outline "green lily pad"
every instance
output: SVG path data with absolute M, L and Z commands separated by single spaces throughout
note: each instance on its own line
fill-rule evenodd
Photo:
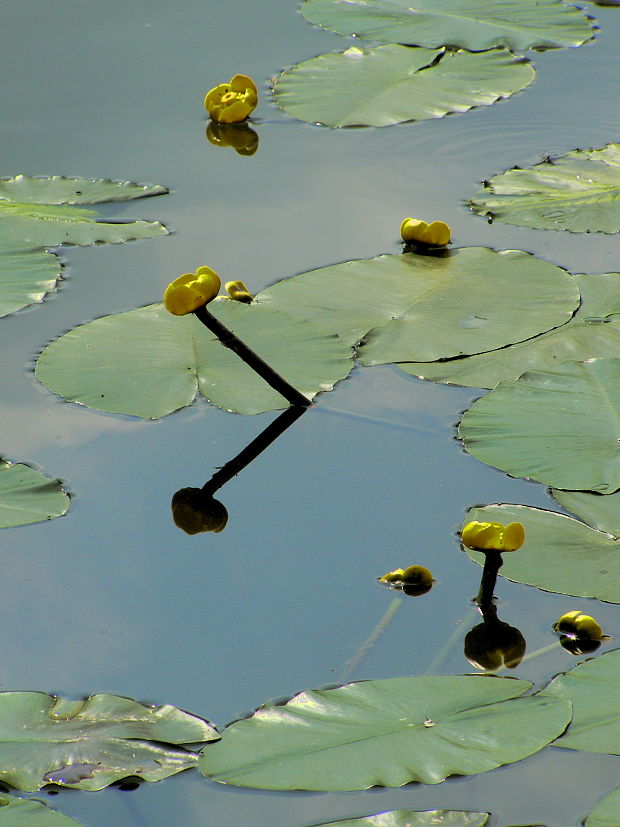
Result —
M 542 331 L 567 323 L 579 303 L 579 290 L 574 279 L 561 269 L 521 251 L 497 251 L 476 247 L 458 249 L 436 257 L 411 253 L 352 261 L 307 272 L 264 289 L 255 299 L 258 304 L 268 303 L 275 309 L 290 313 L 336 333 L 350 345 L 363 339 L 358 358 L 366 365 L 415 360 L 428 361 L 469 353 L 477 353 L 529 338 Z
M 142 185 L 127 181 L 121 182 L 103 179 L 67 178 L 62 176 L 40 177 L 28 177 L 21 174 L 9 179 L 0 179 L 0 201 L 23 202 L 31 204 L 52 205 L 93 203 L 123 201 L 169 193 L 166 188 L 158 185 Z
M 586 492 L 551 489 L 550 492 L 553 498 L 564 508 L 589 525 L 601 531 L 606 532 L 616 537 L 620 537 L 620 492 L 607 495 L 603 495 Z
M 611 143 L 600 149 L 572 151 L 551 161 L 544 161 L 529 169 L 514 168 L 485 182 L 485 187 L 477 192 L 468 205 L 474 212 L 510 224 L 541 229 L 564 230 L 580 232 L 616 233 L 620 231 L 620 143 Z
M 237 721 L 224 730 L 221 741 L 202 749 L 198 767 L 205 776 L 218 782 L 262 789 L 335 791 L 359 790 L 377 786 L 395 787 L 414 781 L 437 784 L 450 775 L 479 773 L 521 759 L 542 749 L 562 732 L 571 718 L 570 704 L 532 696 L 518 697 L 530 688 L 529 682 L 480 676 L 441 676 L 386 679 L 349 684 L 335 689 L 302 692 L 283 706 L 265 704 L 250 719 Z
M 616 789 L 597 803 L 586 819 L 584 827 L 616 827 L 620 822 L 620 789 Z
M 573 719 L 565 734 L 556 741 L 555 746 L 569 749 L 616 755 L 620 755 L 620 650 L 614 650 L 578 665 L 566 673 L 558 676 L 539 694 L 543 697 L 569 700 L 573 706 Z
M 313 827 L 484 827 L 488 822 L 489 814 L 480 812 L 437 810 L 427 811 L 393 810 L 366 817 L 340 820 L 335 822 L 322 823 Z
M 408 374 L 438 382 L 491 389 L 500 381 L 516 379 L 526 370 L 544 370 L 568 360 L 585 360 L 598 357 L 620 357 L 620 274 L 611 274 L 574 276 L 581 293 L 582 303 L 573 317 L 565 325 L 546 332 L 532 339 L 486 353 L 434 363 L 423 362 L 399 364 L 399 369 Z
M 219 738 L 219 734 L 207 722 L 171 706 L 149 707 L 130 699 L 104 694 L 94 695 L 85 700 L 73 701 L 37 692 L 0 692 L 0 779 L 23 791 L 35 791 L 50 783 L 86 790 L 100 790 L 115 781 L 131 775 L 138 776 L 148 781 L 157 781 L 196 765 L 196 753 L 169 746 L 201 742 Z
M 593 598 L 614 603 L 620 603 L 620 542 L 610 536 L 566 515 L 523 505 L 494 504 L 470 509 L 464 523 L 471 520 L 507 523 L 520 521 L 525 529 L 525 543 L 518 551 L 504 554 L 499 574 L 509 580 L 534 586 L 543 590 L 572 596 Z M 485 558 L 484 553 L 466 549 L 468 556 L 482 566 Z
M 495 389 L 474 403 L 465 413 L 459 426 L 459 435 L 468 451 L 482 461 L 498 468 L 515 477 L 527 477 L 561 489 L 593 491 L 606 494 L 620 489 L 620 359 L 592 359 L 586 362 L 567 361 L 550 371 L 527 371 L 519 379 L 500 382 Z
M 54 254 L 41 250 L 4 250 L 0 248 L 0 317 L 5 316 L 31 304 L 41 302 L 46 293 L 54 290 L 61 273 L 61 264 Z
M 4 793 L 0 793 L 0 827 L 81 827 L 80 823 L 69 817 L 57 811 L 51 809 L 45 804 L 39 801 L 15 797 Z
M 357 126 L 385 126 L 407 121 L 442 117 L 447 114 L 464 112 L 474 107 L 491 104 L 527 87 L 534 78 L 535 70 L 524 58 L 517 59 L 507 50 L 495 50 L 477 54 L 461 51 L 414 49 L 396 44 L 365 49 L 352 47 L 341 53 L 321 55 L 296 65 L 279 75 L 274 87 L 274 98 L 278 106 L 295 118 L 332 127 Z
M 435 47 L 447 45 L 474 51 L 480 51 L 502 46 L 517 51 L 578 46 L 593 37 L 592 24 L 580 9 L 567 6 L 555 0 L 539 0 L 534 4 L 513 0 L 418 0 L 413 8 L 408 0 L 305 0 L 300 11 L 307 21 L 344 35 L 354 35 L 367 40 Z
M 0 529 L 39 522 L 63 515 L 69 509 L 70 499 L 63 489 L 63 485 L 59 480 L 51 478 L 23 464 L 0 460 Z
M 288 403 L 230 350 L 224 347 L 193 315 L 173 316 L 160 303 L 105 317 L 78 327 L 48 345 L 40 355 L 36 367 L 36 376 L 43 384 L 69 401 L 75 401 L 100 410 L 156 419 L 190 404 L 198 392 L 215 405 L 238 413 L 251 414 L 288 407 Z M 310 398 L 322 391 L 331 390 L 336 382 L 346 377 L 353 366 L 352 350 L 334 335 L 267 307 L 219 298 L 209 304 L 209 310 L 295 387 Z

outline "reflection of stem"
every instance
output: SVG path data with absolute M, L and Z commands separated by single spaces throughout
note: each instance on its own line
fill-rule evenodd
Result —
M 216 336 L 223 345 L 232 350 L 250 367 L 274 389 L 284 397 L 291 405 L 307 407 L 312 403 L 291 385 L 243 342 L 228 328 L 207 310 L 206 304 L 193 311 L 195 316 Z
M 346 663 L 342 674 L 340 680 L 345 681 L 349 679 L 354 672 L 362 663 L 366 658 L 377 641 L 388 627 L 402 604 L 404 598 L 401 596 L 397 596 L 393 600 L 383 616 L 368 638 L 358 649 L 357 653 Z
M 203 492 L 210 496 L 247 466 L 251 462 L 255 459 L 304 413 L 308 408 L 293 405 L 284 411 L 235 457 L 219 469 L 203 487 Z
M 462 628 L 468 628 L 471 624 L 479 615 L 478 609 L 470 608 L 468 612 L 455 629 L 440 651 L 431 663 L 424 674 L 427 675 L 436 674 L 439 669 L 451 654 L 455 647 L 462 637 Z

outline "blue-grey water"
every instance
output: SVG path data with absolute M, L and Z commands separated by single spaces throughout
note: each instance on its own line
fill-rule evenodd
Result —
M 276 416 L 240 417 L 200 403 L 155 423 L 103 414 L 63 402 L 36 383 L 33 358 L 48 341 L 85 320 L 159 300 L 169 280 L 206 263 L 227 279 L 243 278 L 252 291 L 310 268 L 399 250 L 398 227 L 406 215 L 445 219 L 452 227 L 454 244 L 527 250 L 578 273 L 620 270 L 618 237 L 545 232 L 487 223 L 464 206 L 481 181 L 513 165 L 618 139 L 617 58 L 620 47 L 620 10 L 596 7 L 601 29 L 595 41 L 577 49 L 533 55 L 538 74 L 531 87 L 506 102 L 445 119 L 378 129 L 329 130 L 293 121 L 269 103 L 268 81 L 284 67 L 319 53 L 346 47 L 348 41 L 305 24 L 290 0 L 212 2 L 4 0 L 0 96 L 1 176 L 57 174 L 134 180 L 168 186 L 170 195 L 101 209 L 107 217 L 159 219 L 173 232 L 169 237 L 122 245 L 63 249 L 64 277 L 60 291 L 41 304 L 0 321 L 2 376 L 0 454 L 62 478 L 73 497 L 70 512 L 60 520 L 1 531 L 3 660 L 0 689 L 38 690 L 77 697 L 106 691 L 157 704 L 170 703 L 222 725 L 268 700 L 342 680 L 470 671 L 462 652 L 462 637 L 476 621 L 470 607 L 481 570 L 460 552 L 455 534 L 469 505 L 502 501 L 554 507 L 543 486 L 509 478 L 466 455 L 454 436 L 458 416 L 480 392 L 420 382 L 388 367 L 357 370 L 219 493 L 231 516 L 224 532 L 189 537 L 172 524 L 169 500 L 178 488 L 202 485 Z M 499 824 L 577 825 L 600 797 L 617 785 L 617 759 L 548 748 L 531 759 L 485 774 L 429 786 L 339 794 L 270 793 L 229 788 L 206 781 L 195 771 L 128 793 L 113 788 L 96 794 L 63 790 L 48 802 L 87 826 L 297 827 L 396 808 L 492 810 Z M 239 71 L 255 77 L 262 94 L 255 118 L 261 145 L 254 157 L 244 157 L 205 140 L 204 92 Z M 612 636 L 620 631 L 618 609 L 499 581 L 500 616 L 523 631 L 530 653 L 554 641 L 549 626 L 566 608 L 589 608 Z M 349 665 L 395 597 L 374 580 L 391 568 L 416 563 L 430 567 L 438 583 L 424 598 L 405 600 L 388 629 L 352 673 Z M 541 683 L 575 661 L 558 650 L 518 667 L 516 676 Z

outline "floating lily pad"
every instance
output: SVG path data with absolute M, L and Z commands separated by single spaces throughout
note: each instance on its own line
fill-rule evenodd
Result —
M 23 464 L 0 460 L 0 529 L 39 522 L 63 515 L 69 509 L 70 499 L 63 489 L 63 485 L 59 480 L 51 478 Z
M 283 706 L 263 705 L 250 719 L 237 721 L 224 730 L 221 741 L 205 747 L 200 755 L 199 770 L 213 781 L 260 789 L 333 791 L 360 790 L 375 786 L 395 787 L 414 781 L 435 785 L 450 775 L 479 773 L 521 759 L 542 749 L 563 731 L 571 717 L 570 704 L 532 696 L 517 698 L 532 686 L 527 682 L 478 676 L 441 676 L 400 678 L 353 683 L 336 689 L 302 692 Z
M 223 346 L 193 315 L 173 316 L 159 303 L 142 308 L 106 317 L 78 327 L 48 345 L 39 357 L 36 367 L 37 378 L 50 389 L 67 399 L 101 410 L 143 417 L 157 418 L 190 404 L 198 392 L 215 405 L 243 414 L 254 414 L 289 406 L 287 402 L 231 351 Z M 303 394 L 311 398 L 321 391 L 331 390 L 336 382 L 346 377 L 353 366 L 352 350 L 334 335 L 265 306 L 251 305 L 222 298 L 209 303 L 209 310 Z
M 603 654 L 578 665 L 566 673 L 555 678 L 539 696 L 571 701 L 573 707 L 573 719 L 570 726 L 564 735 L 558 739 L 555 746 L 570 749 L 615 755 L 620 755 L 620 649 Z
M 157 781 L 195 765 L 197 756 L 192 751 L 168 746 L 201 742 L 219 738 L 219 734 L 207 722 L 171 706 L 148 707 L 130 699 L 104 694 L 94 695 L 85 700 L 73 701 L 37 692 L 0 692 L 0 779 L 23 791 L 35 791 L 49 783 L 87 790 L 100 790 L 115 781 L 131 775 L 138 776 L 148 781 Z
M 80 823 L 69 817 L 57 811 L 51 809 L 40 801 L 15 797 L 4 793 L 0 793 L 0 827 L 81 827 Z
M 432 47 L 444 46 L 461 47 L 475 52 L 502 46 L 516 51 L 579 46 L 593 36 L 592 24 L 580 9 L 567 6 L 555 0 L 539 0 L 535 3 L 524 3 L 519 0 L 417 0 L 415 7 L 407 0 L 305 0 L 302 6 L 302 15 L 312 24 L 319 25 L 343 35 L 353 35 L 368 40 Z
M 574 278 L 561 269 L 521 251 L 497 252 L 488 248 L 455 249 L 437 257 L 411 253 L 352 261 L 307 272 L 269 287 L 256 297 L 256 302 L 290 313 L 334 332 L 351 345 L 363 340 L 359 353 L 360 361 L 366 365 L 415 360 L 428 361 L 469 353 L 478 353 L 532 337 L 543 331 L 567 323 L 579 303 L 579 290 Z
M 495 504 L 469 509 L 465 523 L 471 520 L 507 523 L 520 522 L 525 526 L 525 543 L 517 552 L 504 554 L 499 574 L 509 580 L 534 586 L 547 591 L 581 597 L 589 597 L 620 604 L 620 541 L 577 520 L 559 513 L 522 505 Z M 485 553 L 466 549 L 468 556 L 480 565 L 484 564 Z
M 295 118 L 332 127 L 357 126 L 385 126 L 406 121 L 438 118 L 450 113 L 464 112 L 474 107 L 491 104 L 527 87 L 534 78 L 535 70 L 524 58 L 517 59 L 507 50 L 495 50 L 476 54 L 460 51 L 417 49 L 396 45 L 364 49 L 355 46 L 336 54 L 325 54 L 298 64 L 280 75 L 274 86 L 274 95 L 277 105 Z
M 553 160 L 542 162 L 529 169 L 514 168 L 485 182 L 485 187 L 477 192 L 469 205 L 474 212 L 510 224 L 541 229 L 564 230 L 580 232 L 616 233 L 620 231 L 620 143 L 611 143 L 600 149 L 588 150 L 575 150 Z
M 473 356 L 433 363 L 423 362 L 401 364 L 397 366 L 405 373 L 438 382 L 491 389 L 501 380 L 517 379 L 525 370 L 544 370 L 568 360 L 585 360 L 597 357 L 620 357 L 620 274 L 611 274 L 576 276 L 576 281 L 581 293 L 582 302 L 573 318 L 566 324 L 521 343 Z
M 620 822 L 620 789 L 616 789 L 611 793 L 598 802 L 585 821 L 585 827 L 616 827 Z
M 575 491 L 565 491 L 557 489 L 551 489 L 550 493 L 561 506 L 589 525 L 601 531 L 606 532 L 616 537 L 620 537 L 620 492 L 606 495 Z
M 314 827 L 484 827 L 488 822 L 489 814 L 481 812 L 437 810 L 427 811 L 393 810 L 366 817 L 340 820 L 335 822 L 323 823 Z
M 41 250 L 23 250 L 9 251 L 0 249 L 0 316 L 4 316 L 17 311 L 30 304 L 42 301 L 45 294 L 55 288 L 61 273 L 61 266 L 59 260 L 54 254 Z
M 459 426 L 459 435 L 468 451 L 482 461 L 506 472 L 512 476 L 530 478 L 561 489 L 594 491 L 605 494 L 620 490 L 620 359 L 608 358 L 584 362 L 568 361 L 549 371 L 527 371 L 519 379 L 502 381 L 496 388 L 473 404 L 465 413 Z

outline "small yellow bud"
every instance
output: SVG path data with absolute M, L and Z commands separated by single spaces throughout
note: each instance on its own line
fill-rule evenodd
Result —
M 434 581 L 433 576 L 429 569 L 423 566 L 417 565 L 413 565 L 405 569 L 399 568 L 386 574 L 379 578 L 379 582 L 385 583 L 395 588 L 401 589 L 411 596 L 415 596 L 423 594 L 430 590 Z
M 195 273 L 184 274 L 173 281 L 167 288 L 164 295 L 164 303 L 167 310 L 174 315 L 185 315 L 208 303 L 217 296 L 221 285 L 220 277 L 212 270 L 205 266 L 197 268 Z
M 601 641 L 603 637 L 603 630 L 596 620 L 592 617 L 583 613 L 578 610 L 574 610 L 561 616 L 554 626 L 554 630 L 559 633 L 573 639 L 581 639 L 595 641 Z
M 483 551 L 492 550 L 503 552 L 508 552 L 517 550 L 522 546 L 525 540 L 525 533 L 523 524 L 516 522 L 505 525 L 498 523 L 471 521 L 465 525 L 462 531 L 462 544 L 468 548 Z
M 220 84 L 209 91 L 205 97 L 204 105 L 213 120 L 225 124 L 238 123 L 245 120 L 258 104 L 258 90 L 252 79 L 245 75 L 237 74 L 228 83 Z
M 242 281 L 230 281 L 225 284 L 225 288 L 231 299 L 249 304 L 254 298 Z
M 407 243 L 411 243 L 435 247 L 447 245 L 450 241 L 451 235 L 451 231 L 448 225 L 442 221 L 436 221 L 429 224 L 422 220 L 411 218 L 407 218 L 401 223 L 400 231 L 402 239 Z

